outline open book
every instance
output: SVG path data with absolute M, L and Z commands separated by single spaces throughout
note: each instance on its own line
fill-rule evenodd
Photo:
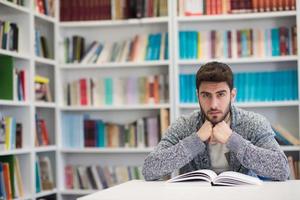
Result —
M 247 175 L 237 172 L 232 171 L 228 171 L 221 173 L 218 176 L 214 171 L 207 169 L 201 169 L 203 170 L 199 170 L 190 172 L 180 175 L 168 180 L 167 182 L 170 183 L 180 182 L 187 181 L 206 181 L 211 183 L 211 185 L 236 186 L 241 185 L 261 185 L 262 181 L 258 178 Z

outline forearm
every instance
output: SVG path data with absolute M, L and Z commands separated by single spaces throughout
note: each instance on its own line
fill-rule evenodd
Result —
M 282 151 L 274 145 L 270 144 L 271 145 L 266 144 L 266 148 L 253 145 L 252 143 L 236 133 L 233 132 L 228 141 L 226 145 L 232 151 L 236 153 L 238 159 L 243 166 L 249 169 L 254 171 L 257 175 L 271 178 L 275 180 L 286 180 L 289 175 L 289 171 L 286 157 Z
M 192 160 L 196 155 L 205 150 L 205 145 L 199 138 L 196 133 L 194 133 L 180 141 L 176 144 L 171 146 L 165 145 L 166 141 L 161 141 L 157 148 L 147 156 L 144 163 L 143 170 L 143 174 L 146 180 L 156 180 L 160 178 L 173 172 L 173 171 L 182 167 Z

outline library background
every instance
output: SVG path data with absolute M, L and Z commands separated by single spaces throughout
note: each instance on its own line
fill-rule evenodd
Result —
M 300 8 L 299 1 L 293 0 L 122 0 L 0 0 L 0 199 L 73 199 L 133 179 L 142 179 L 141 168 L 144 159 L 158 142 L 169 124 L 182 114 L 186 114 L 198 108 L 195 90 L 195 73 L 201 64 L 214 60 L 225 62 L 231 66 L 235 75 L 234 81 L 238 94 L 235 104 L 245 109 L 261 113 L 269 119 L 276 134 L 276 139 L 288 157 L 291 174 L 291 179 L 300 179 L 299 157 L 300 153 L 299 114 L 299 55 L 298 51 L 300 43 L 297 39 L 300 21 Z

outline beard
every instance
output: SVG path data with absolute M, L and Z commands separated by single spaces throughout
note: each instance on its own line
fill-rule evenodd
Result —
M 225 119 L 229 113 L 231 109 L 231 101 L 230 101 L 223 115 L 220 119 L 210 118 L 208 115 L 209 112 L 214 111 L 220 111 L 216 109 L 210 109 L 206 112 L 205 112 L 200 103 L 201 102 L 199 102 L 201 113 L 201 114 L 203 121 L 204 124 L 205 120 L 206 120 L 210 121 L 213 125 L 214 126 Z

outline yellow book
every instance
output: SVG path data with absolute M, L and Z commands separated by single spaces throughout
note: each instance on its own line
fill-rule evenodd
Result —
M 10 142 L 11 137 L 10 139 L 11 131 L 11 117 L 5 117 L 6 130 L 5 137 L 5 148 L 6 150 L 10 150 L 11 146 L 10 148 L 11 140 Z
M 15 181 L 17 182 L 17 186 L 20 199 L 21 198 L 23 198 L 24 197 L 23 182 L 22 180 L 20 168 L 19 161 L 16 157 L 14 157 L 14 161 L 15 173 Z
M 197 58 L 199 59 L 202 58 L 203 54 L 202 56 L 201 41 L 202 43 L 201 38 L 201 34 L 202 33 L 198 32 L 198 45 L 197 43 L 198 47 L 198 54 Z
M 36 75 L 35 78 L 35 82 L 42 83 L 46 83 L 44 84 L 49 83 L 49 79 L 45 77 L 38 75 Z

